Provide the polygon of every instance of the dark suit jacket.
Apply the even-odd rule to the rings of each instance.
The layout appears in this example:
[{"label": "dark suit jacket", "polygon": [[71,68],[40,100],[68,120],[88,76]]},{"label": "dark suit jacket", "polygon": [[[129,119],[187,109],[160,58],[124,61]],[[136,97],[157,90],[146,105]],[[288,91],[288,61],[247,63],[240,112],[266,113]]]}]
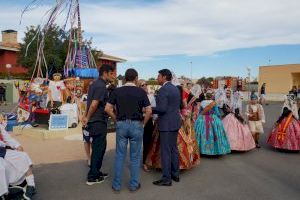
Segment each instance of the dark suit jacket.
[{"label": "dark suit jacket", "polygon": [[158,114],[158,125],[159,131],[169,132],[170,131],[175,131],[179,130],[181,126],[180,109],[181,95],[178,88],[171,83],[172,82],[167,82],[166,84],[162,86],[158,92],[158,94],[156,100],[156,107],[152,109],[154,114]]}]

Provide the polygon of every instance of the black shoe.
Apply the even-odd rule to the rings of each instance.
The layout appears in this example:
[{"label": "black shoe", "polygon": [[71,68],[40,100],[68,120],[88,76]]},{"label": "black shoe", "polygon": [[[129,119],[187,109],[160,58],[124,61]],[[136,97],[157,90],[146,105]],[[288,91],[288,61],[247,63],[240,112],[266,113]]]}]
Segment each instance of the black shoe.
[{"label": "black shoe", "polygon": [[24,187],[24,191],[23,198],[27,200],[31,200],[33,196],[36,192],[36,190],[34,186],[31,186],[27,185],[26,190]]},{"label": "black shoe", "polygon": [[256,144],[256,148],[260,148],[262,147],[258,144]]},{"label": "black shoe", "polygon": [[106,173],[100,172],[100,176],[104,178],[105,179],[109,177],[108,173]]},{"label": "black shoe", "polygon": [[135,188],[129,188],[130,192],[135,192],[139,190],[141,188],[141,184],[137,184],[139,185]]},{"label": "black shoe", "polygon": [[32,122],[31,125],[33,127],[38,127],[40,125],[35,122]]},{"label": "black shoe", "polygon": [[9,186],[8,190],[10,195],[13,195],[22,193],[23,195],[24,191],[24,187],[22,187],[17,185],[15,186]]},{"label": "black shoe", "polygon": [[173,181],[178,182],[180,182],[180,180],[179,176],[173,176],[171,177]]},{"label": "black shoe", "polygon": [[157,180],[159,181],[154,181],[153,184],[159,186],[172,186],[172,182],[171,181]]},{"label": "black shoe", "polygon": [[120,189],[115,189],[112,185],[112,189],[115,194],[119,194],[120,193]]},{"label": "black shoe", "polygon": [[95,179],[88,179],[86,183],[86,184],[90,186],[95,184],[99,184],[103,182],[104,182],[104,177],[100,176],[99,178]]}]

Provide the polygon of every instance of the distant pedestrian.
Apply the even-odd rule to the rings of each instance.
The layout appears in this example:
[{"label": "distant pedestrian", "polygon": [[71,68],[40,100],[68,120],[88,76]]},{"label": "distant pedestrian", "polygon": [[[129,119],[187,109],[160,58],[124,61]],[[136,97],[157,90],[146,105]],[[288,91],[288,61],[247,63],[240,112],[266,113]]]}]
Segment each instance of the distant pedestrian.
[{"label": "distant pedestrian", "polygon": [[269,105],[267,104],[266,104],[266,87],[266,83],[263,83],[261,87],[260,94],[259,102],[261,105],[265,105],[263,104]]},{"label": "distant pedestrian", "polygon": [[4,83],[1,83],[0,86],[0,105],[2,105],[4,103],[6,106],[6,87]]},{"label": "distant pedestrian", "polygon": [[[123,168],[126,156],[128,141],[130,145],[130,175],[129,190],[132,192],[136,191],[141,188],[140,179],[140,166],[141,162],[144,128],[151,116],[152,112],[151,106],[147,94],[143,89],[136,86],[138,79],[138,72],[134,69],[128,69],[125,73],[125,85],[114,90],[111,95],[105,108],[105,110],[108,114],[116,123],[116,151],[114,169],[114,176],[112,184],[112,189],[116,192],[120,192],[122,183]],[[145,110],[145,114],[143,117],[143,110]],[[116,113],[115,115],[114,109],[115,107]]]}]

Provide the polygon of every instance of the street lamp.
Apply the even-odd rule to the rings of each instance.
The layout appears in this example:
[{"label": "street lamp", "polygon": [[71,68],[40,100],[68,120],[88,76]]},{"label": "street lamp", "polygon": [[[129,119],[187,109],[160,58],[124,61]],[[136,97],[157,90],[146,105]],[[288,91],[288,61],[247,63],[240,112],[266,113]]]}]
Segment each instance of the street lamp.
[{"label": "street lamp", "polygon": [[10,70],[12,66],[11,64],[6,64],[7,73],[8,75],[8,79],[10,79]]},{"label": "street lamp", "polygon": [[250,101],[250,85],[251,79],[250,81],[251,77],[251,68],[249,67],[247,67],[248,77],[248,98]]},{"label": "street lamp", "polygon": [[193,82],[193,81],[192,77],[193,79],[192,74],[192,60],[190,63],[190,68],[191,66],[190,70],[190,74],[191,82]]}]

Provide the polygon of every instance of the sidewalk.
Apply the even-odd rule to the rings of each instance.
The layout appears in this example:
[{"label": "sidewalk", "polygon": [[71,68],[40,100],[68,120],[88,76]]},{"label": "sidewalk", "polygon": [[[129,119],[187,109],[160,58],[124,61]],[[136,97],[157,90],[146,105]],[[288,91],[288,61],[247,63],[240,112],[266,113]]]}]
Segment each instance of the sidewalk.
[{"label": "sidewalk", "polygon": [[[22,145],[27,153],[29,154],[33,161],[35,165],[43,164],[60,163],[71,161],[80,160],[86,160],[86,155],[85,157],[83,142],[81,134],[72,135],[64,138],[53,139],[49,139],[45,140],[37,138],[30,137],[23,135],[18,135],[12,134],[12,136],[18,140]],[[107,151],[113,150],[115,147],[115,133],[109,133],[107,136]]]},{"label": "sidewalk", "polygon": [[[18,104],[16,103],[7,103],[7,105],[2,104],[1,106],[0,104],[0,112],[3,113],[3,112],[6,113],[10,112],[15,108],[16,108]],[[16,110],[15,111],[16,113]]]}]

